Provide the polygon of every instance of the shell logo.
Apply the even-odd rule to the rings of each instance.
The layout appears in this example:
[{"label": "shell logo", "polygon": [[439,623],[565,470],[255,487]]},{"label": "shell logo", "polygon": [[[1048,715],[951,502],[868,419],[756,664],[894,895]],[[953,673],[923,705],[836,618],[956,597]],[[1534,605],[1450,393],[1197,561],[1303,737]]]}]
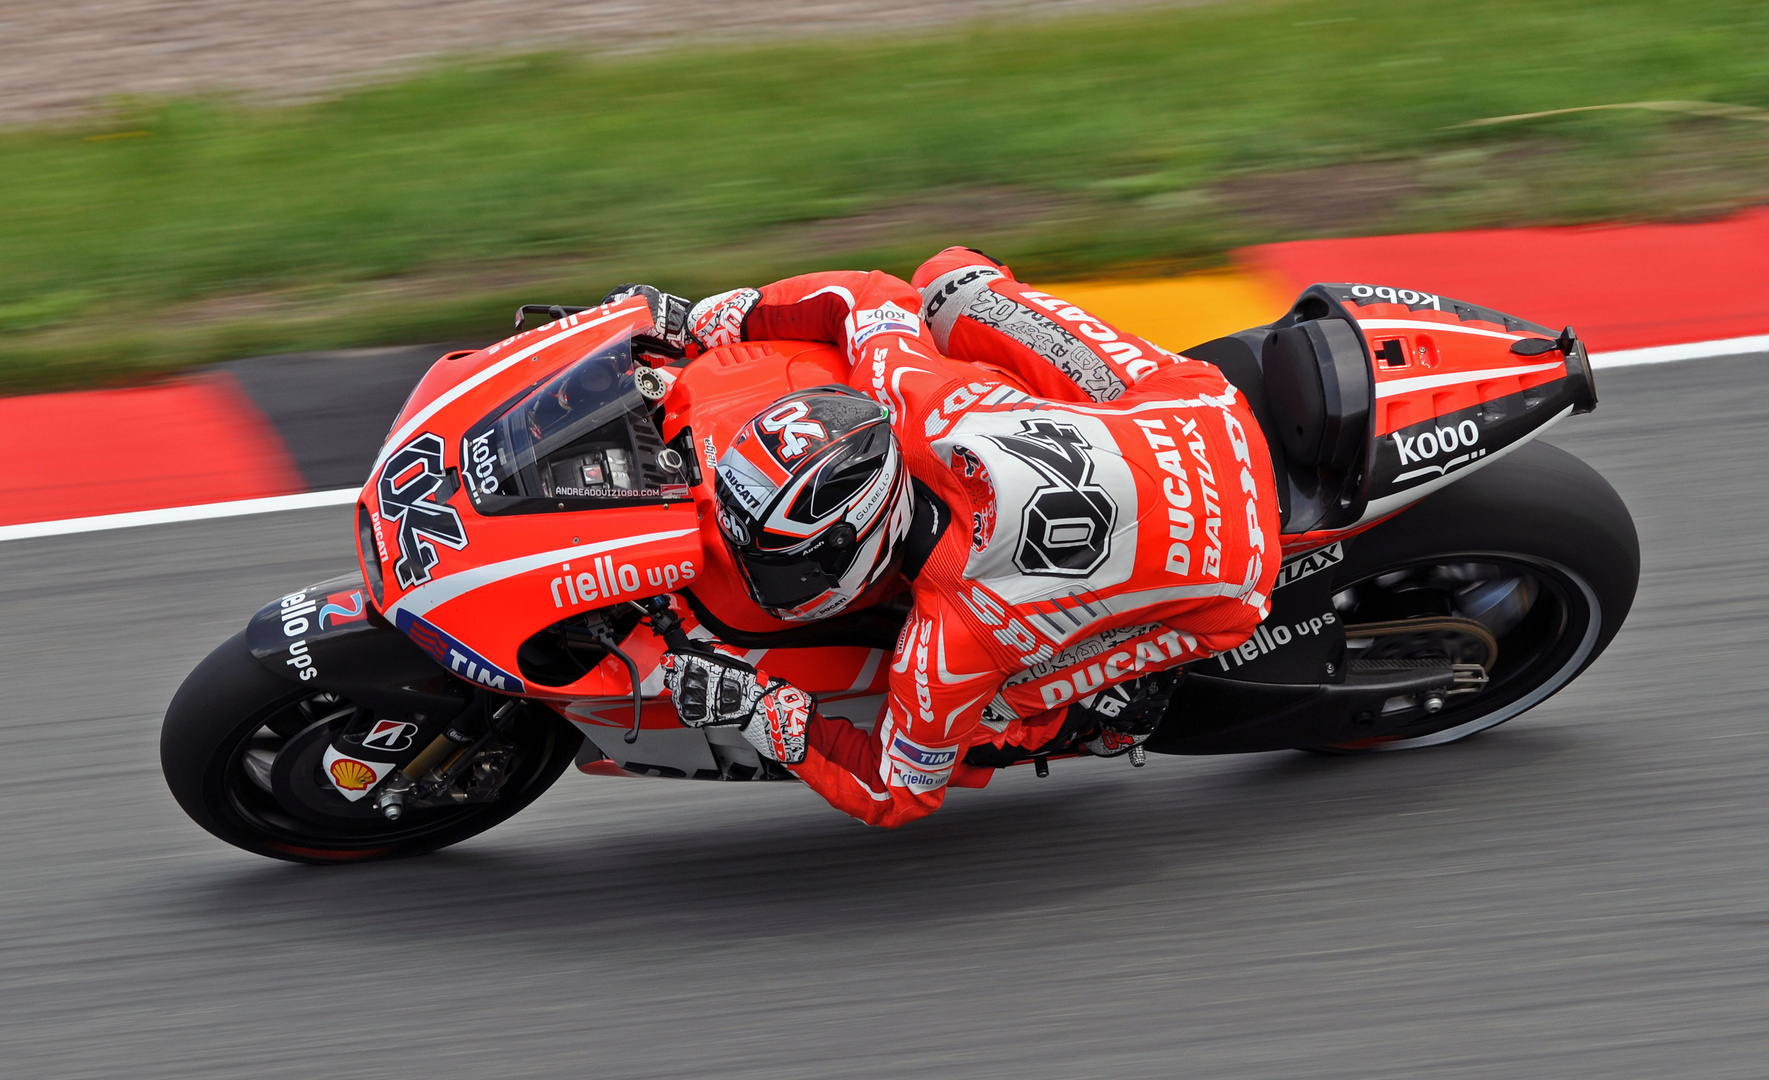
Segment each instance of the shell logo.
[{"label": "shell logo", "polygon": [[365,790],[376,780],[375,771],[369,766],[357,760],[340,757],[330,765],[329,771],[333,780],[340,789],[352,791]]}]

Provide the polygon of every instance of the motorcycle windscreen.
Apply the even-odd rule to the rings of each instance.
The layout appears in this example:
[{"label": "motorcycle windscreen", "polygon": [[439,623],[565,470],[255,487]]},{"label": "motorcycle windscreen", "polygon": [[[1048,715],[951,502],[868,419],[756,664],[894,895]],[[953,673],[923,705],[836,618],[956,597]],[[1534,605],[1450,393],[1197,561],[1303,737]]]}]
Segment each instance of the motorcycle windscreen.
[{"label": "motorcycle windscreen", "polygon": [[607,505],[655,504],[689,497],[681,478],[667,475],[657,459],[663,444],[651,415],[653,406],[638,389],[635,379],[637,367],[629,341],[625,337],[600,347],[570,367],[518,397],[467,431],[462,444],[463,477],[476,510],[487,515],[577,511]]}]

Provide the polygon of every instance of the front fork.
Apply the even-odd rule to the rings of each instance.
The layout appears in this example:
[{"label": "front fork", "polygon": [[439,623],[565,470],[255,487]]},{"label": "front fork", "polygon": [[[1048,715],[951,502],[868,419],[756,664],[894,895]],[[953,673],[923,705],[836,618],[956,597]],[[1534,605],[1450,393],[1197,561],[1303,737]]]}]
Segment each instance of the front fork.
[{"label": "front fork", "polygon": [[338,732],[324,754],[321,767],[337,792],[351,802],[367,799],[389,820],[398,820],[408,808],[490,801],[508,774],[513,747],[503,736],[520,718],[521,700],[480,692],[454,716],[431,719],[418,712],[405,719],[391,719],[365,710]]}]

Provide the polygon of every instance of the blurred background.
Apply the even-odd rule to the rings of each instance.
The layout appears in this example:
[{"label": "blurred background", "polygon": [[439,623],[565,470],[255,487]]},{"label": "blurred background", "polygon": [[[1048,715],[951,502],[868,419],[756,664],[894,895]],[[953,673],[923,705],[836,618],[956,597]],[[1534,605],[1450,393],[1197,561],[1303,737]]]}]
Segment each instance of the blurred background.
[{"label": "blurred background", "polygon": [[1769,197],[1769,112],[1764,111],[1769,8],[1754,0],[1415,3],[1200,0],[1179,4],[1002,0],[697,0],[668,4],[542,0],[369,0],[310,3],[9,0],[0,21],[0,387],[80,386],[256,353],[422,341],[495,340],[519,301],[592,302],[616,281],[647,280],[691,296],[816,268],[862,264],[907,273],[926,253],[958,238],[1010,262],[1026,280],[1163,275],[1224,265],[1232,248],[1269,241],[1531,224],[1713,217]]},{"label": "blurred background", "polygon": [[[1769,736],[1759,683],[1769,610],[1769,417],[1769,5],[1760,0],[1337,0],[675,0],[0,0],[0,396],[0,815],[0,1071],[31,1077],[577,1076],[1631,1077],[1764,1075],[1769,988]],[[1285,754],[1007,775],[902,834],[864,832],[802,789],[567,777],[535,807],[484,837],[415,862],[316,872],[246,856],[197,831],[167,796],[156,759],[159,718],[182,677],[265,600],[353,565],[348,507],[30,539],[8,523],[355,485],[404,394],[445,343],[493,342],[519,302],[592,303],[615,283],[644,280],[691,297],[820,268],[910,269],[950,243],[972,244],[1173,348],[1278,314],[1299,279],[1352,280],[1407,250],[1419,289],[1486,281],[1476,300],[1558,327],[1583,282],[1626,350],[1728,339],[1726,349],[1626,357],[1599,373],[1604,405],[1549,436],[1600,468],[1633,508],[1646,556],[1638,602],[1622,636],[1572,688],[1500,730],[1446,749],[1341,760]],[[239,423],[255,406],[276,431]]]}]

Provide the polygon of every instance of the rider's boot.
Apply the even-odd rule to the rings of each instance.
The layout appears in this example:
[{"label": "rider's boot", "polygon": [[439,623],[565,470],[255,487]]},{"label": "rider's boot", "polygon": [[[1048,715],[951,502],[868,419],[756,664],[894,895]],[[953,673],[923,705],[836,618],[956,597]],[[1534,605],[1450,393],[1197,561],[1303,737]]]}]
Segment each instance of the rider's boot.
[{"label": "rider's boot", "polygon": [[1152,734],[1164,715],[1177,681],[1177,673],[1169,671],[1151,674],[1106,688],[1071,705],[1069,713],[1070,720],[1077,723],[1077,746],[1094,756],[1117,757],[1139,749]]}]

